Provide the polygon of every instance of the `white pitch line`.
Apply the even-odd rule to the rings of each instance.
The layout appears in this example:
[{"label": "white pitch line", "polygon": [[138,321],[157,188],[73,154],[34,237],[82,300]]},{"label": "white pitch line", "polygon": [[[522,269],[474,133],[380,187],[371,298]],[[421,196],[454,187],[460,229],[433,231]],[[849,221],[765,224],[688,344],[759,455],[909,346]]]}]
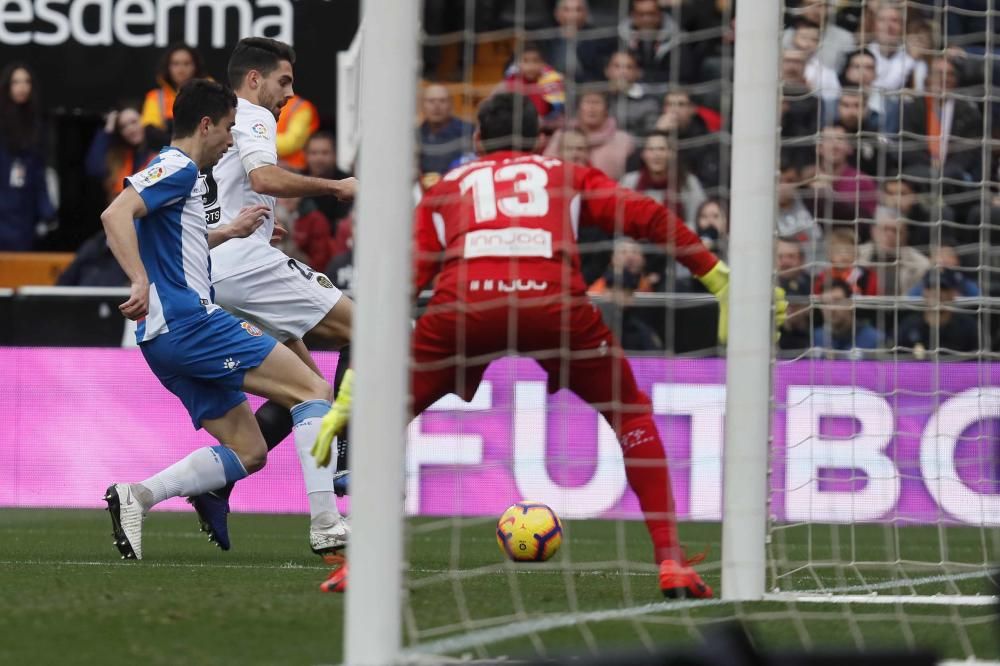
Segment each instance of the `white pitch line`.
[{"label": "white pitch line", "polygon": [[0,565],[57,566],[99,566],[103,567],[124,566],[144,568],[150,567],[155,568],[223,569],[278,570],[310,570],[323,571],[330,568],[324,565],[302,565],[289,562],[281,565],[263,564],[256,565],[244,564],[186,563],[131,561],[124,565],[120,559],[113,559],[106,561],[47,560],[14,560],[0,561]]},{"label": "white pitch line", "polygon": [[764,601],[786,601],[800,603],[884,605],[911,604],[937,606],[992,606],[997,604],[1000,598],[994,596],[940,595],[931,596],[907,595],[840,595],[832,596],[783,594],[766,596]]}]

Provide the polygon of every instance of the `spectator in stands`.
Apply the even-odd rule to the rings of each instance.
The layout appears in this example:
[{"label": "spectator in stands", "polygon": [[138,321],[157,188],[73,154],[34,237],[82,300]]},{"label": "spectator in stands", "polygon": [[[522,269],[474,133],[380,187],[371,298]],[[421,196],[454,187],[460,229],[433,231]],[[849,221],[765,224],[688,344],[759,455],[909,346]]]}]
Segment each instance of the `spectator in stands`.
[{"label": "spectator in stands", "polygon": [[325,269],[326,274],[338,289],[347,291],[354,289],[355,283],[355,273],[353,263],[353,232],[354,218],[350,215],[339,228],[343,231],[337,241],[338,245],[342,245],[344,249],[334,256]]},{"label": "spectator in stands", "polygon": [[937,204],[938,212],[932,212],[929,206],[925,204],[917,181],[904,174],[883,180],[880,195],[880,204],[889,208],[897,210],[908,223],[908,238],[910,246],[926,248],[930,244],[931,230],[940,220],[953,221],[956,217],[948,205]]},{"label": "spectator in stands", "polygon": [[178,90],[188,81],[194,78],[203,78],[205,73],[201,56],[197,50],[183,43],[177,43],[168,47],[162,57],[158,68],[157,81],[158,86],[147,93],[142,106],[141,125],[154,127],[169,137],[172,125],[174,99]]},{"label": "spectator in stands", "polygon": [[922,90],[927,73],[927,63],[916,60],[907,52],[904,42],[904,15],[902,6],[894,3],[880,3],[875,14],[875,38],[867,47],[876,58],[876,77],[873,83],[874,87],[891,93],[906,88],[912,77],[913,89]]},{"label": "spectator in stands", "polygon": [[836,280],[845,282],[854,294],[869,296],[879,295],[878,277],[870,268],[858,265],[858,249],[853,229],[835,228],[829,235],[826,245],[829,266],[818,274],[814,281],[813,290],[814,294],[820,294]]},{"label": "spectator in stands", "polygon": [[652,292],[656,276],[647,275],[645,268],[645,258],[641,245],[633,239],[628,237],[623,237],[616,240],[610,264],[604,274],[588,287],[588,293],[595,295],[608,293],[612,291],[627,298],[632,292]]},{"label": "spectator in stands", "polygon": [[884,174],[889,158],[890,139],[879,125],[881,118],[866,105],[863,94],[858,88],[843,88],[837,101],[833,123],[844,127],[849,141],[854,145],[856,160],[855,164],[865,174],[875,176]]},{"label": "spectator in stands", "polygon": [[[643,81],[650,83],[663,83],[673,79],[672,58],[680,56],[680,49],[678,44],[679,28],[671,15],[663,10],[658,0],[630,0],[630,14],[619,24],[619,37],[625,48],[634,54],[643,74]],[[679,79],[686,80],[683,74]]]},{"label": "spectator in stands", "polygon": [[[935,246],[930,257],[932,269],[929,273],[936,269],[946,269],[953,270],[959,278],[956,287],[957,295],[963,297],[977,297],[981,295],[981,291],[975,279],[970,278],[966,273],[962,272],[962,267],[958,253],[951,239],[942,239],[941,243]],[[907,295],[912,296],[921,296],[923,292],[923,281],[911,288]]]},{"label": "spectator in stands", "polygon": [[830,19],[830,7],[832,3],[827,0],[802,0],[789,12],[793,18],[790,27],[785,29],[782,42],[784,48],[792,47],[795,31],[796,19],[806,21],[819,27],[820,38],[816,54],[821,64],[836,71],[840,70],[848,53],[856,48],[856,42],[852,33],[836,24]]},{"label": "spectator in stands", "polygon": [[690,173],[678,158],[675,139],[668,132],[654,131],[645,138],[640,155],[641,164],[638,170],[625,174],[619,182],[622,186],[638,191],[662,203],[693,227],[700,207],[707,199],[704,189],[695,175]]},{"label": "spectator in stands", "polygon": [[995,6],[991,12],[984,11],[990,8],[989,3],[985,0],[949,0],[948,7],[951,10],[946,12],[944,18],[948,44],[956,44],[967,48],[972,45],[977,48],[979,53],[988,46],[997,49],[996,35],[1000,34],[1000,12],[995,11]]},{"label": "spectator in stands", "polygon": [[586,134],[577,129],[569,128],[564,130],[560,133],[558,146],[559,150],[558,155],[564,161],[585,166],[590,166],[588,158],[589,151]]},{"label": "spectator in stands", "polygon": [[717,199],[706,199],[698,208],[695,215],[695,231],[707,247],[723,259],[727,258],[728,230],[728,215],[722,202]]},{"label": "spectator in stands", "polygon": [[854,151],[845,129],[842,125],[830,125],[823,129],[817,150],[816,177],[811,185],[825,198],[833,204],[835,218],[843,220],[853,220],[861,217],[873,218],[878,201],[878,189],[875,180],[854,167]]},{"label": "spectator in stands", "polygon": [[931,71],[927,79],[926,95],[912,99],[904,105],[902,115],[902,162],[907,165],[920,164],[926,166],[933,175],[942,175],[946,178],[969,182],[977,181],[981,172],[981,156],[983,132],[983,117],[977,105],[964,99],[956,99],[952,94],[959,83],[956,63],[947,56],[935,56],[931,62]]},{"label": "spectator in stands", "polygon": [[895,296],[904,295],[917,285],[930,267],[930,260],[917,250],[907,244],[906,224],[897,210],[881,206],[876,211],[872,240],[859,246],[857,258],[860,265],[870,267],[876,274],[881,294]]},{"label": "spectator in stands", "polygon": [[637,351],[650,351],[663,349],[663,343],[656,331],[643,318],[640,309],[626,307],[632,304],[634,292],[651,292],[658,276],[654,274],[646,274],[645,259],[641,245],[631,238],[624,237],[616,240],[610,264],[604,274],[588,288],[588,294],[609,297],[601,309],[607,323],[614,329],[621,325],[620,337],[624,348]]},{"label": "spectator in stands", "polygon": [[47,229],[57,217],[47,188],[43,142],[44,129],[36,81],[31,68],[21,63],[10,63],[0,71],[0,251],[23,251],[32,249],[39,231]]},{"label": "spectator in stands", "polygon": [[812,290],[812,281],[808,273],[801,244],[793,239],[778,239],[776,243],[776,263],[778,274],[778,285],[784,289],[789,302],[786,321],[782,327],[779,347],[783,350],[801,350],[809,347],[811,333],[808,298]]},{"label": "spectator in stands", "polygon": [[914,313],[902,322],[897,333],[897,345],[910,350],[919,361],[929,354],[974,353],[980,348],[977,320],[974,316],[955,311],[953,303],[958,296],[962,278],[960,273],[952,269],[928,271],[922,282],[926,309],[920,313]]},{"label": "spectator in stands", "polygon": [[518,58],[507,70],[503,81],[498,89],[522,94],[531,100],[537,111],[543,127],[553,128],[560,124],[565,110],[565,88],[563,75],[552,67],[545,61],[543,51],[537,44],[529,42],[524,45]]},{"label": "spectator in stands", "polygon": [[[625,173],[628,157],[634,150],[634,140],[625,132],[619,129],[614,118],[610,116],[606,97],[602,93],[590,91],[582,94],[578,97],[575,127],[586,136],[588,144],[588,160],[592,166],[602,171],[612,179],[620,179]],[[558,130],[543,153],[548,156],[558,156],[561,143],[562,130]]]},{"label": "spectator in stands", "polygon": [[649,94],[644,84],[640,83],[641,71],[633,53],[626,51],[617,51],[611,55],[604,71],[609,91],[608,101],[611,113],[620,128],[634,135],[642,135],[649,131],[653,126],[660,113],[660,104],[656,96]]},{"label": "spectator in stands", "polygon": [[563,73],[569,79],[578,82],[594,82],[602,79],[604,63],[617,46],[617,40],[609,36],[592,36],[587,34],[593,27],[590,21],[588,3],[584,0],[559,0],[553,12],[560,32],[557,36],[540,42],[545,60],[556,70]]},{"label": "spectator in stands", "polygon": [[126,105],[107,114],[104,125],[95,135],[88,150],[85,162],[86,175],[101,181],[109,202],[122,191],[124,178],[145,168],[169,140],[167,136],[151,125],[143,125],[138,110],[134,107]]},{"label": "spectator in stands", "polygon": [[820,296],[822,305],[823,325],[814,329],[814,345],[820,349],[851,352],[851,358],[862,358],[861,350],[878,350],[882,345],[883,340],[880,333],[865,320],[856,318],[852,300],[854,293],[851,285],[840,279],[835,279],[825,285]]},{"label": "spectator in stands", "polygon": [[286,167],[302,172],[306,167],[305,146],[309,139],[320,127],[319,112],[313,103],[298,95],[293,95],[282,108],[277,123],[277,151],[279,159]]},{"label": "spectator in stands", "polygon": [[827,109],[832,108],[838,98],[841,86],[836,71],[822,63],[817,53],[820,43],[821,31],[818,25],[803,19],[799,19],[793,28],[792,48],[804,54],[805,60],[803,75],[811,90],[816,91]]},{"label": "spectator in stands", "polygon": [[[310,137],[305,147],[306,159],[306,175],[321,178],[340,180],[350,176],[338,168],[336,158],[336,140],[333,134],[326,130],[319,130]],[[299,217],[303,217],[317,211],[324,217],[331,237],[336,237],[339,223],[351,213],[353,203],[349,201],[341,201],[333,197],[303,197],[297,207]],[[309,263],[314,267],[325,266],[326,260],[321,263]]]},{"label": "spectator in stands", "polygon": [[815,135],[821,125],[822,118],[820,101],[813,92],[805,77],[806,57],[805,53],[796,49],[785,49],[782,54],[781,69],[782,85],[781,131],[783,138]]},{"label": "spectator in stands", "polygon": [[450,170],[452,163],[459,159],[471,146],[471,139],[474,129],[470,124],[454,116],[452,112],[452,97],[443,85],[432,84],[423,89],[422,106],[423,121],[419,128],[419,139],[420,151],[419,164],[421,173],[426,174],[438,173],[442,175]]},{"label": "spectator in stands", "polygon": [[877,60],[873,52],[865,48],[848,55],[839,77],[842,88],[860,90],[865,98],[867,112],[865,117],[869,125],[884,134],[897,134],[900,124],[900,97],[897,93],[874,88]]},{"label": "spectator in stands", "polygon": [[703,106],[695,104],[689,91],[676,85],[664,96],[661,114],[656,120],[655,129],[677,135],[678,143],[678,156],[688,170],[696,175],[705,187],[713,188],[718,187],[722,179],[720,171],[720,148],[717,134],[721,127],[722,119],[718,113]]},{"label": "spectator in stands", "polygon": [[[781,93],[781,134],[782,138],[814,136],[823,125],[823,115],[820,101],[811,92],[807,83],[790,83],[782,86]],[[800,71],[804,63],[800,51],[785,51],[782,62],[782,72],[788,73],[789,57],[791,53],[791,67]]]},{"label": "spectator in stands", "polygon": [[805,88],[809,89],[809,85],[806,75],[806,66],[808,59],[808,55],[802,50],[795,48],[788,48],[783,50],[781,63],[782,71],[781,76],[783,84]]},{"label": "spectator in stands", "polygon": [[[681,9],[681,17],[683,30],[688,33],[712,34],[721,29],[721,37],[705,37],[688,44],[686,56],[690,58],[693,66],[688,68],[692,83],[697,82],[708,82],[717,83],[724,78],[723,71],[732,72],[733,47],[735,40],[735,0],[684,0]],[[715,110],[721,107],[721,94],[716,91],[707,91],[701,94],[703,102]]]},{"label": "spectator in stands", "polygon": [[101,229],[83,243],[77,251],[71,264],[59,275],[56,284],[62,286],[117,287],[125,287],[130,285],[130,281],[109,248],[105,231]]},{"label": "spectator in stands", "polygon": [[940,50],[939,43],[940,30],[935,30],[935,24],[925,18],[918,11],[908,11],[904,42],[907,53],[917,62],[927,62],[932,53]]},{"label": "spectator in stands", "polygon": [[804,252],[808,262],[814,262],[822,240],[822,231],[816,223],[812,213],[803,201],[800,191],[803,180],[800,166],[789,154],[782,156],[777,193],[778,214],[777,225],[777,234],[780,238],[795,242]]}]

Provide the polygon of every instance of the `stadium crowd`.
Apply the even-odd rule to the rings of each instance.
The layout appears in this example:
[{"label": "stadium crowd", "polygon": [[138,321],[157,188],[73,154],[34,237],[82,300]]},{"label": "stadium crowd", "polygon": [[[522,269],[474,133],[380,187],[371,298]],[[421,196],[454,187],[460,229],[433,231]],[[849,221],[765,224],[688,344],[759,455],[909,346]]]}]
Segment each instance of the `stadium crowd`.
[{"label": "stadium crowd", "polygon": [[[789,0],[782,39],[781,146],[777,193],[776,271],[793,304],[779,346],[790,355],[815,354],[866,358],[899,351],[920,358],[974,353],[989,346],[994,322],[982,305],[968,307],[955,299],[1000,295],[1000,282],[989,277],[1000,264],[990,219],[1000,208],[995,91],[1000,72],[994,35],[1000,35],[1000,13],[986,0]],[[528,96],[542,117],[544,154],[597,167],[624,185],[657,199],[682,218],[717,254],[727,255],[735,0],[548,0],[528,3],[480,0],[470,14],[465,0],[425,0],[424,73],[417,130],[419,152],[414,197],[472,155],[474,104],[495,90],[519,91]],[[45,113],[29,63],[11,63],[0,72],[0,250],[28,250],[58,222],[45,163]],[[583,270],[594,296],[616,306],[626,348],[639,351],[671,349],[664,310],[639,307],[642,292],[697,293],[701,285],[661,252],[625,237],[594,236],[580,237]],[[197,50],[179,44],[166,50],[154,87],[139,105],[111,109],[86,153],[86,177],[101,183],[110,199],[121,189],[122,176],[144,166],[168,139],[172,98],[183,81],[205,74]],[[288,234],[275,239],[288,254],[326,272],[336,285],[349,289],[353,284],[351,206],[329,198],[282,200],[275,215]],[[335,137],[320,125],[321,111],[297,96],[284,108],[279,124],[278,150],[285,165],[315,176],[338,178]],[[61,284],[122,285],[125,281],[100,232],[79,247],[76,260],[59,280]],[[488,44],[505,46],[501,74],[484,82],[478,59]]]}]

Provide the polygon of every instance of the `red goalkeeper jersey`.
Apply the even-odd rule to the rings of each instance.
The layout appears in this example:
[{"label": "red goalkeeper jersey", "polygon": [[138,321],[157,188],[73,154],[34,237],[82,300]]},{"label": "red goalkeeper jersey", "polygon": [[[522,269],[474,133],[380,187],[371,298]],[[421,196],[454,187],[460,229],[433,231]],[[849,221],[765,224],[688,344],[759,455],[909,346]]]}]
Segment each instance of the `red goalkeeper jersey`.
[{"label": "red goalkeeper jersey", "polygon": [[455,169],[425,193],[415,215],[415,288],[426,288],[437,274],[435,302],[486,300],[515,293],[520,296],[542,296],[555,293],[584,297],[586,288],[581,272],[576,239],[580,227],[593,224],[608,232],[673,247],[675,257],[698,277],[709,271],[718,260],[682,221],[654,200],[622,187],[598,170],[533,154],[498,151]]}]

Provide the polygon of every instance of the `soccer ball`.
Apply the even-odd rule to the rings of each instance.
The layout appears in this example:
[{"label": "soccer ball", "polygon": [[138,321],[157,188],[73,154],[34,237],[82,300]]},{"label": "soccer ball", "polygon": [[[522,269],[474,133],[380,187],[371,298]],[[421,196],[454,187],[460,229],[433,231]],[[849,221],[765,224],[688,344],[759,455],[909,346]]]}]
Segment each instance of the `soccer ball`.
[{"label": "soccer ball", "polygon": [[496,533],[498,545],[508,558],[514,561],[547,561],[559,550],[562,539],[562,526],[559,519],[551,508],[542,503],[526,501],[511,505],[498,520]]}]

